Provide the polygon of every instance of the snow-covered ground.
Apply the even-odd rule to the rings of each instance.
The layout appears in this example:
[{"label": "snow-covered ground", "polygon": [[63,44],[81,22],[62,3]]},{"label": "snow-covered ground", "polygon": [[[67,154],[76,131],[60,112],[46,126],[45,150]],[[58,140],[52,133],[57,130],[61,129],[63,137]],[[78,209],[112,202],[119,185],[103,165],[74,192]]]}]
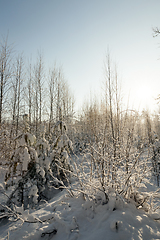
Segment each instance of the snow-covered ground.
[{"label": "snow-covered ground", "polygon": [[16,222],[9,222],[6,224],[1,223],[0,232],[0,239],[10,239],[14,240],[23,239],[52,239],[59,240],[66,239],[74,240],[78,239],[95,240],[99,239],[104,240],[109,239],[107,240],[120,239],[125,240],[132,239],[136,240],[141,239],[160,239],[160,223],[153,220],[142,210],[137,210],[133,204],[125,204],[119,205],[116,209],[111,202],[105,205],[99,204],[93,204],[93,203],[84,201],[81,196],[77,198],[69,198],[64,190],[54,199],[44,206],[44,207],[29,214],[27,211],[22,214],[22,218],[27,222],[23,222],[20,220]]},{"label": "snow-covered ground", "polygon": [[[0,240],[19,240],[23,239],[34,240],[46,239],[63,240],[106,240],[120,240],[118,239],[127,240],[139,240],[143,239],[147,240],[156,239],[160,239],[160,220],[153,220],[153,218],[159,218],[160,214],[150,214],[141,209],[137,209],[133,203],[127,203],[119,199],[116,200],[115,194],[110,188],[109,195],[109,202],[106,204],[102,204],[102,198],[97,197],[96,201],[85,201],[80,193],[77,197],[71,198],[65,190],[57,194],[49,203],[45,203],[38,208],[40,209],[34,209],[23,211],[21,208],[16,210],[22,213],[18,215],[22,218],[13,222],[12,221],[2,220],[0,223]],[[143,191],[152,193],[158,188],[152,183],[147,183]],[[1,167],[0,176],[2,181],[6,170]],[[0,196],[0,202],[5,201],[2,193]],[[159,199],[159,195],[157,191],[157,199]]]}]

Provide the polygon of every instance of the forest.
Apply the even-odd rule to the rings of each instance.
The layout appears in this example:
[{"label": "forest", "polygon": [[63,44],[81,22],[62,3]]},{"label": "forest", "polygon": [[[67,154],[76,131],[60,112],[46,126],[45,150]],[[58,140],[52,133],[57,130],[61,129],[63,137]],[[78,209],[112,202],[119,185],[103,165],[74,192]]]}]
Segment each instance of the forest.
[{"label": "forest", "polygon": [[[21,222],[25,224],[41,224],[40,236],[37,232],[34,239],[51,237],[62,240],[62,236],[58,234],[62,225],[59,218],[58,226],[54,211],[54,216],[42,216],[42,212],[36,218],[33,212],[43,209],[60,194],[66,193],[69,199],[81,199],[83,207],[87,212],[87,218],[93,219],[101,208],[114,212],[120,208],[124,211],[126,204],[132,204],[137,211],[142,211],[159,225],[160,214],[159,210],[160,158],[160,118],[159,111],[151,113],[146,108],[141,112],[128,108],[124,108],[122,89],[116,67],[108,53],[104,62],[104,82],[101,97],[91,96],[89,101],[84,103],[80,110],[76,112],[76,100],[65,78],[62,67],[56,65],[51,69],[46,69],[42,54],[38,52],[35,64],[30,61],[26,65],[23,54],[17,56],[12,45],[8,44],[7,37],[2,41],[0,48],[0,164],[5,179],[1,179],[0,191],[2,200],[0,202],[0,227],[4,227],[4,222]],[[73,217],[72,222],[67,239],[86,239],[79,235],[80,225],[77,219]],[[121,221],[117,220],[110,223],[110,228],[116,235],[121,229]],[[1,239],[10,239],[9,230],[5,230],[5,235],[1,235]],[[144,190],[151,182],[155,186],[154,191]],[[111,239],[122,239],[115,236],[111,235]],[[142,233],[142,238],[132,238],[135,239],[146,239]],[[28,239],[33,239],[28,233]],[[52,229],[45,228],[52,225]],[[155,101],[159,98],[155,95]],[[73,204],[73,200],[68,200]],[[81,203],[77,201],[77,206]],[[158,231],[156,236],[160,236]]]}]

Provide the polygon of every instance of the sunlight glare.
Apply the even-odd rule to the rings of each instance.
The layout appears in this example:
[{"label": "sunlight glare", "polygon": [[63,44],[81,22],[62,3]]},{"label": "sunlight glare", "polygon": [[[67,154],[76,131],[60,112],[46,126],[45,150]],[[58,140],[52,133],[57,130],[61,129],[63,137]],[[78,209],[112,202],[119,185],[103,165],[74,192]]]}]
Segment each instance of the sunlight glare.
[{"label": "sunlight glare", "polygon": [[146,84],[147,85],[141,85],[135,86],[132,90],[130,97],[131,102],[136,110],[141,111],[144,109],[151,110],[153,110],[155,107],[156,102],[155,99],[156,97],[153,91],[153,89]]}]

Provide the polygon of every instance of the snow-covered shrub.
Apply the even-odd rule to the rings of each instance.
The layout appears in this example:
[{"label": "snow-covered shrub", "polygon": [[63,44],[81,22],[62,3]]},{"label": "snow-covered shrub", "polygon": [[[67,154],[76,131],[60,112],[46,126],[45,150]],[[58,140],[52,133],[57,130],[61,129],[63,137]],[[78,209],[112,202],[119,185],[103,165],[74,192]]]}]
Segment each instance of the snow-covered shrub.
[{"label": "snow-covered shrub", "polygon": [[[9,199],[8,204],[12,204],[10,203],[14,201],[17,206],[24,204],[25,209],[28,204],[32,206],[40,200],[43,192],[45,188],[46,178],[46,172],[50,163],[48,163],[48,159],[43,160],[42,156],[40,152],[40,147],[43,143],[43,139],[37,143],[35,136],[27,132],[19,135],[15,140],[17,143],[17,147],[13,153],[10,163],[9,168],[5,176],[6,188],[14,186],[14,190],[13,190]],[[37,152],[34,146],[36,142]]]},{"label": "snow-covered shrub", "polygon": [[52,191],[53,193],[53,189],[52,186],[55,185],[54,180],[53,182],[53,177],[51,169],[52,169],[51,166],[52,158],[49,153],[50,149],[50,145],[48,141],[47,141],[45,137],[46,133],[46,125],[44,122],[41,126],[40,136],[39,139],[36,144],[35,147],[36,150],[38,155],[39,163],[38,169],[39,173],[45,180],[44,184],[45,188],[43,192],[43,196],[47,199],[51,198],[53,196]]},{"label": "snow-covered shrub", "polygon": [[83,197],[87,201],[93,201],[97,204],[109,204],[109,206],[113,205],[113,209],[117,209],[118,206],[122,205],[126,202],[133,202],[137,208],[140,207],[146,210],[147,202],[148,198],[141,194],[140,189],[145,187],[146,181],[150,172],[149,168],[150,164],[148,155],[148,151],[137,153],[139,152],[132,153],[129,157],[128,168],[126,171],[126,162],[121,159],[121,164],[115,165],[114,159],[105,151],[103,151],[102,147],[99,143],[99,148],[95,148],[91,147],[92,151],[88,152],[85,154],[73,159],[74,170],[73,173],[78,182],[75,185],[75,191],[79,192]]},{"label": "snow-covered shrub", "polygon": [[50,160],[49,162],[48,153],[49,147],[50,147],[48,142],[45,138],[45,134],[46,130],[45,123],[41,126],[41,130],[40,137],[37,141],[35,145],[35,146],[38,156],[40,162],[40,166],[44,167],[44,165],[47,169],[48,171],[49,165],[48,167]]},{"label": "snow-covered shrub", "polygon": [[160,140],[159,140],[157,135],[155,133],[152,138],[152,143],[150,143],[150,150],[152,162],[153,172],[155,176],[157,181],[157,185],[159,186],[159,182],[160,170]]},{"label": "snow-covered shrub", "polygon": [[[92,140],[88,145],[88,146],[83,153],[73,160],[74,169],[74,173],[78,181],[78,191],[83,195],[84,199],[97,199],[97,197],[101,193],[102,204],[110,202],[109,192],[111,188],[117,197],[123,201],[131,201],[131,199],[138,201],[136,197],[134,197],[139,189],[145,185],[144,180],[148,174],[150,170],[150,153],[148,148],[143,147],[137,148],[135,143],[135,139],[137,139],[137,134],[135,130],[137,126],[138,118],[136,113],[126,114],[119,116],[118,129],[117,128],[116,118],[113,119],[112,126],[109,121],[105,124],[99,128],[98,139]],[[144,205],[144,201],[142,204]]]},{"label": "snow-covered shrub", "polygon": [[51,147],[50,157],[51,161],[51,169],[53,173],[54,176],[58,178],[58,179],[66,182],[70,176],[71,167],[69,157],[70,152],[73,150],[72,143],[72,141],[68,138],[67,133],[67,129],[66,124],[62,121],[61,120],[57,122],[53,128],[52,131],[53,134],[56,133],[56,136],[53,143]]}]

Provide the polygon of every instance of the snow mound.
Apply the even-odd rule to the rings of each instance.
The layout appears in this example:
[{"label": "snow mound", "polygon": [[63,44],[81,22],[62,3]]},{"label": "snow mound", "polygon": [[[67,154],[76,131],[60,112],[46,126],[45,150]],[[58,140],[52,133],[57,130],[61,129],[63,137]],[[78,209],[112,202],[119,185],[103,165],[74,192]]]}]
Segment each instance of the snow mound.
[{"label": "snow mound", "polygon": [[[82,196],[75,198],[70,198],[64,190],[42,208],[38,210],[30,210],[31,212],[27,214],[26,220],[23,224],[20,220],[14,223],[9,222],[4,226],[0,225],[0,239],[3,240],[7,239],[9,233],[9,239],[16,240],[25,239],[32,240],[30,239],[38,240],[42,239],[67,240],[98,240],[96,239],[105,240],[129,240],[127,239],[141,240],[160,239],[160,221],[155,221],[142,210],[137,210],[133,204],[129,203],[124,203],[123,206],[116,208],[116,203],[99,204],[94,201],[84,201]],[[114,200],[113,192],[111,194],[110,202]]]}]

